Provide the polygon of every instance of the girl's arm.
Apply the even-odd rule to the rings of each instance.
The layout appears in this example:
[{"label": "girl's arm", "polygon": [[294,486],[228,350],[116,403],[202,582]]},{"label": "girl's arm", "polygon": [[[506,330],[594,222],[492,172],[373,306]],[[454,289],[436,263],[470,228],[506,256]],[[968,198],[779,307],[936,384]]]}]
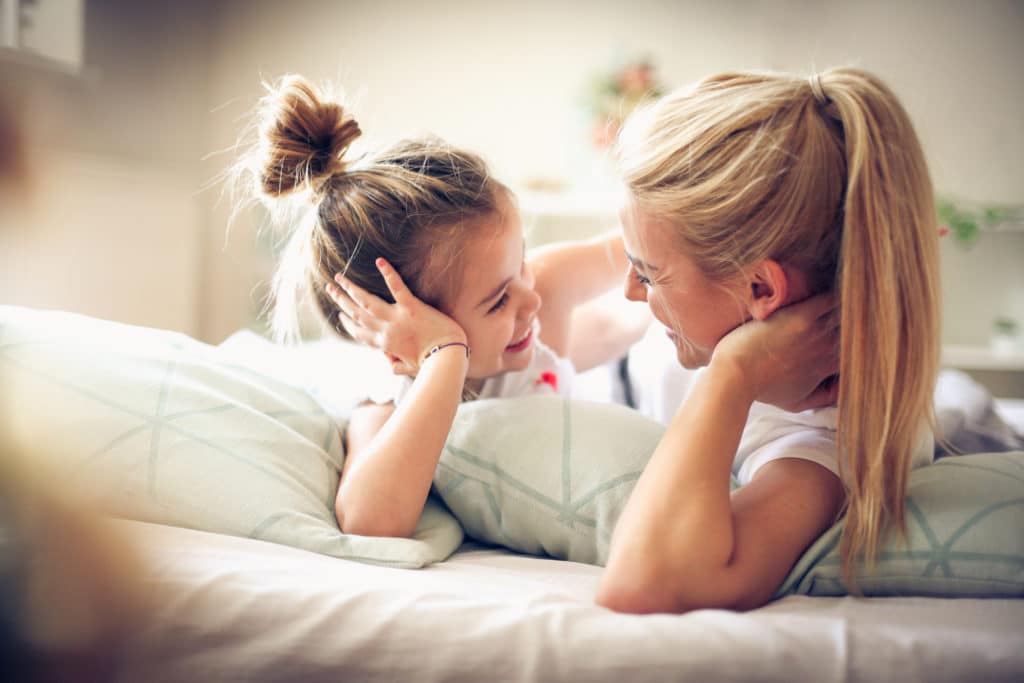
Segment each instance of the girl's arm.
[{"label": "girl's arm", "polygon": [[[393,367],[409,368],[416,377],[400,406],[364,406],[356,410],[348,427],[346,460],[335,502],[335,513],[342,532],[362,535],[410,537],[422,512],[437,464],[460,402],[468,364],[464,333],[453,320],[416,299],[388,263],[378,264],[397,303],[388,304],[341,277],[338,281],[344,291],[332,287],[328,291],[340,308],[346,329],[358,340],[375,339],[392,358]],[[430,348],[450,344],[431,353]]]},{"label": "girl's arm", "polygon": [[538,314],[541,340],[559,355],[569,357],[580,371],[620,355],[642,335],[650,318],[645,306],[634,304],[611,305],[593,300],[621,284],[628,266],[620,230],[616,230],[589,240],[555,243],[530,251],[529,262],[535,277],[535,287],[543,302]]},{"label": "girl's arm", "polygon": [[367,406],[357,410],[350,425],[346,460],[335,502],[335,511],[339,526],[343,532],[371,536],[411,537],[422,512],[437,464],[460,401],[468,362],[463,348],[455,346],[440,350],[423,363],[410,390],[400,405]]},{"label": "girl's arm", "polygon": [[747,609],[767,603],[805,548],[833,522],[843,502],[843,488],[835,475],[813,462],[784,458],[765,465],[750,483],[730,494],[730,476],[733,460],[752,402],[766,398],[796,407],[821,400],[814,389],[834,364],[833,330],[819,331],[810,327],[828,304],[819,299],[772,316],[772,323],[746,324],[720,342],[710,364],[687,395],[635,487],[613,535],[608,563],[596,596],[599,603],[621,612],[681,612],[706,607]]}]

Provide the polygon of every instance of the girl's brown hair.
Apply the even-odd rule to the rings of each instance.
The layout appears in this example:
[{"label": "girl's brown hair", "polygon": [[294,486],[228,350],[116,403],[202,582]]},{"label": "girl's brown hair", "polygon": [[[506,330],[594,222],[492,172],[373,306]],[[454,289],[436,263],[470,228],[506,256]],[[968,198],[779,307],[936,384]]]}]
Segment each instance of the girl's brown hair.
[{"label": "girl's brown hair", "polygon": [[[236,170],[238,177],[252,180],[251,194],[264,200],[292,232],[274,278],[272,328],[279,339],[298,336],[298,294],[308,295],[331,328],[344,335],[337,308],[324,289],[339,271],[369,292],[389,302],[393,300],[374,262],[380,256],[391,262],[417,297],[444,310],[461,274],[460,245],[501,209],[501,196],[509,196],[505,187],[490,176],[486,163],[476,155],[432,137],[402,141],[375,154],[349,159],[349,149],[361,132],[358,124],[338,100],[295,74],[268,86],[257,116],[258,136],[251,152],[243,157]],[[299,204],[282,201],[298,198]]]},{"label": "girl's brown hair", "polygon": [[773,259],[808,272],[815,291],[833,290],[839,297],[841,322],[838,443],[841,474],[847,490],[846,521],[841,543],[846,581],[852,580],[854,558],[862,556],[870,566],[887,527],[904,528],[904,501],[910,461],[923,428],[934,423],[932,401],[939,360],[939,260],[933,191],[922,150],[909,118],[896,97],[878,78],[862,70],[841,67],[807,79],[775,74],[739,73],[717,75],[666,97],[628,123],[618,144],[618,158],[625,183],[641,207],[678,225],[677,241],[710,278],[725,281],[760,259]]}]

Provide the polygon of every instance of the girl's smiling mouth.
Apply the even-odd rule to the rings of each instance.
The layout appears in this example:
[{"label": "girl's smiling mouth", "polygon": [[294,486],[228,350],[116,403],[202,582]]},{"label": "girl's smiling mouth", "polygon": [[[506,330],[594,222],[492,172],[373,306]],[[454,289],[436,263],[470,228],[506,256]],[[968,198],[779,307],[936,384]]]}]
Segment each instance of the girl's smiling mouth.
[{"label": "girl's smiling mouth", "polygon": [[534,333],[534,325],[532,323],[526,333],[521,339],[506,347],[504,351],[512,353],[519,353],[526,349],[531,343]]}]

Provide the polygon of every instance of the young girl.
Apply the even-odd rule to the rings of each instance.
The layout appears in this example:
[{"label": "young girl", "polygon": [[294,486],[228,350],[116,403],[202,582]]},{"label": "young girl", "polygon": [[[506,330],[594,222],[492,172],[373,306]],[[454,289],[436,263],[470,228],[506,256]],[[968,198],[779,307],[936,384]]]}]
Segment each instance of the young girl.
[{"label": "young girl", "polygon": [[[619,234],[545,249],[528,264],[525,258],[523,230],[513,194],[490,175],[482,159],[434,138],[401,142],[377,154],[350,160],[347,149],[360,134],[359,126],[342,107],[301,78],[291,76],[270,91],[261,114],[258,146],[243,163],[257,182],[257,194],[273,204],[291,194],[300,200],[298,225],[287,247],[275,283],[274,327],[282,337],[296,331],[296,289],[305,289],[332,329],[387,351],[395,372],[412,378],[391,403],[361,405],[351,416],[346,435],[346,457],[334,508],[342,531],[363,535],[408,536],[414,531],[458,405],[464,396],[493,397],[539,392],[569,393],[575,361],[586,357],[592,365],[622,354],[644,327],[606,328],[605,334],[581,339],[573,333],[574,308],[615,286],[627,266]],[[282,206],[288,219],[296,215],[294,203]],[[343,291],[331,284],[336,274]]]},{"label": "young girl", "polygon": [[[702,607],[752,608],[768,602],[804,549],[845,511],[841,548],[848,584],[855,559],[869,563],[888,530],[903,528],[905,491],[910,468],[932,461],[931,408],[939,357],[938,236],[931,185],[920,145],[906,113],[890,90],[873,75],[856,69],[838,69],[807,79],[747,72],[715,76],[665,98],[628,124],[618,144],[619,164],[630,197],[622,211],[625,244],[631,264],[627,296],[646,301],[675,344],[681,365],[702,368],[638,482],[614,534],[597,601],[618,610],[681,612]],[[781,377],[834,363],[827,333],[832,298],[838,303],[839,376],[821,385],[779,382]],[[837,391],[838,408],[791,415],[754,402],[765,401],[794,408],[806,407],[806,396]],[[785,306],[823,291],[832,293],[802,305],[818,307],[825,324],[814,326]],[[806,329],[811,340],[794,350],[779,329]],[[744,486],[730,493],[731,469]]]}]

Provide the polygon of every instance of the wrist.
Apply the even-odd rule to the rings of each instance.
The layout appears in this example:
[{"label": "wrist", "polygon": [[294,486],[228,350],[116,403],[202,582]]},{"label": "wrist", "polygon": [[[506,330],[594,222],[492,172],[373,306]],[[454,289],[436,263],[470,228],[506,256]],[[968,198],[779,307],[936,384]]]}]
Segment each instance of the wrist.
[{"label": "wrist", "polygon": [[427,349],[422,358],[421,363],[425,362],[438,353],[449,350],[464,352],[467,362],[471,355],[471,351],[468,343],[464,341],[453,340],[451,341],[441,342],[434,345]]},{"label": "wrist", "polygon": [[447,341],[440,341],[431,346],[425,351],[420,359],[420,367],[422,368],[432,358],[439,356],[456,356],[460,355],[466,359],[465,364],[468,371],[469,365],[470,350],[469,344],[464,341],[455,339]]},{"label": "wrist", "polygon": [[749,404],[755,403],[758,393],[758,389],[750,374],[741,362],[737,359],[726,356],[713,356],[711,362],[706,369],[705,373],[710,381],[728,390],[730,394]]}]

